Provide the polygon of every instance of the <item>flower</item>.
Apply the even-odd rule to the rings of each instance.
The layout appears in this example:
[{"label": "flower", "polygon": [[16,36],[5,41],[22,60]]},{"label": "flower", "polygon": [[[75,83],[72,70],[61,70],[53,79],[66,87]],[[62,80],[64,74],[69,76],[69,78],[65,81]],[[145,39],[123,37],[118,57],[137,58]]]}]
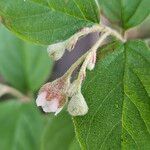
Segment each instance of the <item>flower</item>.
[{"label": "flower", "polygon": [[68,86],[66,80],[62,79],[61,77],[60,79],[58,79],[52,82],[46,84],[40,89],[39,94],[36,100],[36,102],[37,106],[41,106],[44,112],[55,112],[55,116],[56,115],[63,109],[63,107],[67,101],[67,95],[65,93],[65,88]]},{"label": "flower", "polygon": [[70,51],[74,49],[77,42],[79,38],[80,37],[76,36],[76,34],[67,40],[67,44],[66,48],[69,52]]},{"label": "flower", "polygon": [[78,90],[80,85],[77,83],[80,81],[76,80],[74,82],[70,84],[68,90],[67,89],[67,94],[70,98],[71,97],[76,93],[77,93]]},{"label": "flower", "polygon": [[91,53],[89,61],[87,65],[87,69],[91,71],[92,70],[95,68],[96,58],[96,51],[95,51]]},{"label": "flower", "polygon": [[81,92],[80,91],[73,96],[72,97],[68,105],[68,109],[67,107],[69,113],[73,116],[81,116],[85,115],[88,111],[88,107],[86,102]]},{"label": "flower", "polygon": [[61,42],[53,44],[48,46],[47,50],[49,54],[49,56],[55,60],[56,61],[60,59],[61,59],[65,52],[67,42],[65,41],[63,42]]}]

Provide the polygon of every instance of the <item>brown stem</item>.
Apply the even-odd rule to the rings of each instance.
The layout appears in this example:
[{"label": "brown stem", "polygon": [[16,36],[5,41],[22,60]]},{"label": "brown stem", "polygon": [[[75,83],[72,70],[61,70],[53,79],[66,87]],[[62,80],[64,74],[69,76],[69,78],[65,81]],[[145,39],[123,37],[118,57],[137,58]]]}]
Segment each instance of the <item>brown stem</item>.
[{"label": "brown stem", "polygon": [[29,102],[30,100],[30,98],[26,96],[19,91],[12,87],[2,84],[0,84],[0,97],[1,97],[6,94],[11,94],[11,95],[16,97],[18,99],[23,102]]}]

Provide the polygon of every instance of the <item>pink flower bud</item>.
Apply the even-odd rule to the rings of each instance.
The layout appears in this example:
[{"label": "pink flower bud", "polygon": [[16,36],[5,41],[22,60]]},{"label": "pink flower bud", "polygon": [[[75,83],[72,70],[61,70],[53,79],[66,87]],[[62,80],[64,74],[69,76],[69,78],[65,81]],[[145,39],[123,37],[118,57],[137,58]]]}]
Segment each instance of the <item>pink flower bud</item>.
[{"label": "pink flower bud", "polygon": [[37,106],[41,106],[43,110],[43,111],[48,112],[55,112],[55,114],[58,114],[62,109],[67,100],[67,96],[66,96],[64,88],[65,89],[67,85],[67,84],[66,80],[61,79],[57,79],[59,80],[56,80],[52,82],[46,84],[41,88],[38,96],[36,100],[36,102]]}]

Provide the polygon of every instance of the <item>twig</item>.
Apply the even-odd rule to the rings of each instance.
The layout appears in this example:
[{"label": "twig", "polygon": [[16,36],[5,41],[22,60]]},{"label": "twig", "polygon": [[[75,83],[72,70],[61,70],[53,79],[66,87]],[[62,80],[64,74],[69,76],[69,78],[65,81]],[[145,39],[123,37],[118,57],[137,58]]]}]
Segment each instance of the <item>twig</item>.
[{"label": "twig", "polygon": [[87,64],[88,64],[91,53],[92,52],[99,50],[98,49],[104,41],[105,39],[106,41],[106,38],[110,35],[110,31],[109,31],[105,33],[100,37],[102,38],[99,38],[99,39],[96,43],[87,53],[86,58],[84,62],[81,67],[78,77],[78,79],[77,79],[79,82],[80,85],[82,81],[82,77],[83,73],[86,73]]},{"label": "twig", "polygon": [[18,99],[23,102],[29,102],[30,100],[30,98],[26,96],[19,91],[15,89],[12,87],[2,84],[0,84],[0,97],[1,97],[6,94],[10,94]]}]

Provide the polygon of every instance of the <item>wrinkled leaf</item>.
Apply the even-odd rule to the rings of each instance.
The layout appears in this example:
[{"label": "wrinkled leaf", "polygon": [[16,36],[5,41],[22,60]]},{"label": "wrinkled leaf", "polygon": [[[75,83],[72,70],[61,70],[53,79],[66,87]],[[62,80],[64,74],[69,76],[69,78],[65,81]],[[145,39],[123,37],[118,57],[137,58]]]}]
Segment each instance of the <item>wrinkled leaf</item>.
[{"label": "wrinkled leaf", "polygon": [[88,114],[82,117],[75,117],[74,121],[76,132],[82,146],[82,149],[97,150],[106,150],[110,149],[121,150],[121,149],[128,150],[136,150],[140,149],[147,150],[150,148],[150,77],[150,49],[146,46],[144,42],[138,41],[131,41],[124,44],[117,44],[115,43],[106,47],[102,51],[99,55],[99,59],[96,66],[95,70],[87,73],[87,78],[83,86],[83,93],[88,104],[89,108]]},{"label": "wrinkled leaf", "polygon": [[24,92],[33,92],[38,89],[41,85],[48,77],[52,67],[52,62],[49,58],[46,51],[46,48],[41,47],[29,44],[24,42],[10,34],[4,27],[0,26],[0,73],[4,78],[9,83],[16,88]]},{"label": "wrinkled leaf", "polygon": [[71,145],[73,141],[75,136],[74,133],[73,124],[72,126],[71,118],[66,112],[62,112],[64,113],[60,113],[57,117],[54,117],[48,124],[46,129],[45,130],[45,134],[43,135],[42,142],[42,149],[45,150],[49,150],[47,149],[54,150],[69,150],[70,147],[70,143]]},{"label": "wrinkled leaf", "polygon": [[59,11],[61,11],[63,13],[67,13],[76,17],[79,17],[96,23],[96,21],[97,23],[99,19],[98,17],[99,13],[98,15],[98,10],[96,4],[97,3],[93,0],[67,0],[69,1],[63,0],[31,0],[29,1],[34,1],[40,3],[44,5],[45,3],[45,7],[47,4],[47,7],[51,7],[56,10]]},{"label": "wrinkled leaf", "polygon": [[47,1],[43,0],[42,1],[38,0],[25,0],[27,1],[21,0],[1,0],[0,3],[0,16],[2,17],[2,21],[10,30],[14,32],[21,37],[30,41],[36,42],[37,43],[49,45],[50,44],[67,39],[68,38],[76,32],[82,28],[86,26],[90,26],[98,22],[97,6],[94,0],[54,0]]},{"label": "wrinkled leaf", "polygon": [[119,24],[122,28],[127,29],[135,26],[141,23],[150,13],[150,1],[148,0],[110,0],[98,0],[101,7],[101,10],[104,16],[108,18],[112,23]]},{"label": "wrinkled leaf", "polygon": [[39,112],[35,109],[33,105],[29,104],[21,104],[20,102],[14,101],[8,101],[6,102],[1,102],[0,107],[0,149],[3,150],[40,150],[41,134],[43,130],[44,126],[44,122],[45,122],[42,118]]},{"label": "wrinkled leaf", "polygon": [[78,139],[74,139],[69,148],[69,150],[81,150],[80,146],[77,140]]}]

